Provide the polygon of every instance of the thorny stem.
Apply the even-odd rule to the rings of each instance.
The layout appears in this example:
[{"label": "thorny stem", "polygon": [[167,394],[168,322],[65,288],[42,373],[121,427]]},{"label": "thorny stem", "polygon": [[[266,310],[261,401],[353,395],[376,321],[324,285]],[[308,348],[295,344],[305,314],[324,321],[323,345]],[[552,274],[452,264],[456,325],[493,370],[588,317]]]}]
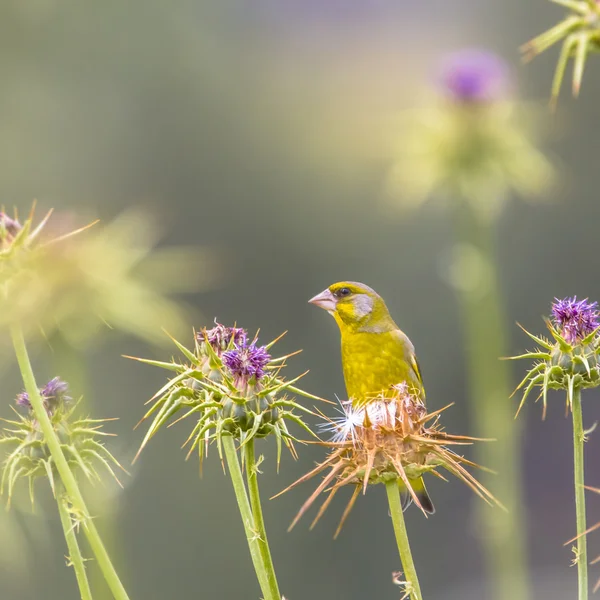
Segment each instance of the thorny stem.
[{"label": "thorny stem", "polygon": [[74,569],[80,593],[81,600],[92,600],[92,595],[87,576],[83,557],[80,549],[75,530],[74,524],[71,518],[68,507],[68,498],[63,495],[57,499],[58,509],[63,530],[69,553],[69,560]]},{"label": "thorny stem", "polygon": [[585,534],[586,528],[586,518],[584,468],[584,448],[585,436],[583,428],[583,422],[581,404],[581,389],[577,386],[573,391],[571,401],[572,405],[573,427],[574,461],[574,477],[576,510],[577,540],[577,554],[576,558],[578,573],[578,583],[579,589],[578,600],[588,600],[588,594],[587,538]]},{"label": "thorny stem", "polygon": [[22,330],[19,325],[12,325],[11,330],[12,341],[26,391],[29,397],[35,417],[39,423],[53,460],[69,500],[75,511],[81,515],[83,529],[95,557],[115,600],[129,600],[129,596],[120,580],[101,539],[97,529],[90,515],[74,475],[70,468],[62,450],[60,442],[50,420],[42,401],[29,358]]},{"label": "thorny stem", "polygon": [[245,465],[249,496],[250,502],[258,539],[258,543],[262,561],[265,569],[265,573],[271,596],[276,600],[281,600],[281,595],[279,589],[272,558],[268,542],[264,520],[262,512],[259,488],[258,483],[258,467],[255,456],[254,439],[251,439],[245,443]]},{"label": "thorny stem", "polygon": [[232,482],[244,528],[254,568],[265,600],[281,600],[278,598],[273,598],[270,591],[267,574],[260,550],[257,531],[238,458],[234,440],[231,436],[225,435],[222,439],[222,445],[224,450],[230,476]]},{"label": "thorny stem", "polygon": [[401,502],[398,481],[395,479],[386,482],[387,496],[397,544],[404,574],[409,588],[412,600],[422,600],[422,595],[417,575],[410,548]]}]

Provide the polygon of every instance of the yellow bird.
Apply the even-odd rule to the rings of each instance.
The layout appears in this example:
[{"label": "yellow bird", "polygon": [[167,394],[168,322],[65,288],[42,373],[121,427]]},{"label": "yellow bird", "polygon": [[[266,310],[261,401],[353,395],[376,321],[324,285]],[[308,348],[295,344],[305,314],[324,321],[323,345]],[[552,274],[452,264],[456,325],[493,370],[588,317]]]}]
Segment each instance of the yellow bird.
[{"label": "yellow bird", "polygon": [[[329,312],[337,322],[341,333],[341,350],[343,371],[348,396],[356,407],[363,405],[400,383],[406,382],[424,402],[425,396],[420,369],[416,358],[414,346],[404,332],[400,330],[390,315],[384,300],[370,286],[355,282],[339,282],[332,285],[309,301]],[[425,488],[423,478],[412,481],[412,486],[424,510],[433,514],[434,508]],[[405,508],[410,502],[410,494],[405,494]]]}]

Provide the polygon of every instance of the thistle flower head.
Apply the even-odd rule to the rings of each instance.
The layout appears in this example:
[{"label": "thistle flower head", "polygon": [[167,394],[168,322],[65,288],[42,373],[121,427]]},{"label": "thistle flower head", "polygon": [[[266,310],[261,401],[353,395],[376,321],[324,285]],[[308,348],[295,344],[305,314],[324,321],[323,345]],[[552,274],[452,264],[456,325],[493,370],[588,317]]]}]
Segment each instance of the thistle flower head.
[{"label": "thistle flower head", "polygon": [[174,340],[185,360],[168,363],[144,359],[136,360],[173,371],[175,375],[153,396],[154,403],[142,420],[154,417],[141,445],[138,455],[152,437],[179,412],[183,410],[183,416],[170,424],[191,417],[195,418],[195,424],[185,444],[189,446],[188,458],[195,449],[202,460],[210,442],[215,441],[222,458],[221,440],[224,435],[232,436],[242,443],[256,437],[263,437],[273,434],[277,441],[279,458],[282,442],[295,454],[293,443],[295,439],[289,432],[286,423],[293,422],[314,435],[295,411],[313,413],[286,395],[292,393],[315,399],[320,399],[294,386],[302,375],[291,380],[284,379],[282,372],[290,355],[273,358],[269,350],[278,339],[264,346],[255,339],[250,343],[245,329],[224,326],[217,323],[212,330],[203,329],[195,337],[195,348],[191,350]]},{"label": "thistle flower head", "polygon": [[245,338],[241,343],[235,344],[233,349],[224,352],[222,356],[223,363],[235,377],[239,381],[246,383],[252,380],[258,382],[265,376],[265,368],[270,361],[271,357],[265,346],[257,346],[256,340],[252,341],[249,345]]},{"label": "thistle flower head", "polygon": [[597,302],[589,302],[587,298],[578,302],[576,296],[571,298],[559,299],[556,298],[552,306],[552,315],[555,325],[567,342],[574,344],[580,342],[597,329],[600,325],[600,315]]},{"label": "thistle flower head", "polygon": [[445,60],[442,66],[441,79],[443,90],[452,100],[463,103],[475,104],[492,102],[502,99],[506,93],[509,79],[507,66],[502,59],[489,51],[481,50],[465,50],[451,55]]},{"label": "thistle flower head", "polygon": [[[102,430],[103,423],[113,419],[96,419],[78,416],[79,402],[73,404],[67,395],[68,385],[56,376],[39,391],[41,395],[52,425],[55,430],[63,452],[72,470],[81,473],[91,481],[101,481],[104,470],[121,485],[113,467],[125,471],[103,442],[101,438],[112,435]],[[25,415],[16,412],[16,420],[4,420],[5,426],[0,439],[0,444],[5,444],[12,448],[4,462],[0,480],[0,494],[5,494],[9,504],[16,484],[20,479],[29,479],[29,489],[32,505],[34,501],[34,483],[39,478],[47,478],[52,490],[56,496],[56,487],[60,480],[52,457],[39,423],[30,409]],[[16,401],[19,406],[31,407],[28,395],[21,392]]]},{"label": "thistle flower head", "polygon": [[389,201],[402,207],[416,208],[429,199],[464,204],[478,217],[488,221],[497,217],[514,192],[524,198],[538,197],[548,189],[553,179],[553,166],[537,146],[532,116],[525,106],[510,97],[511,83],[507,67],[499,57],[485,50],[466,50],[449,56],[442,64],[438,77],[437,98],[429,104],[407,112],[398,136],[397,154],[394,158],[387,184]]},{"label": "thistle flower head", "polygon": [[541,390],[539,397],[543,399],[543,418],[545,418],[547,407],[547,394],[549,389],[567,390],[567,411],[571,408],[574,388],[592,388],[600,385],[600,314],[597,307],[597,302],[591,302],[587,299],[578,300],[575,296],[563,299],[555,299],[552,308],[552,320],[545,320],[551,336],[550,340],[533,334],[521,327],[528,336],[538,344],[534,350],[509,358],[514,359],[527,359],[535,361],[513,393],[522,389],[523,393],[517,414],[521,409],[533,389],[537,387]]},{"label": "thistle flower head", "polygon": [[405,384],[400,384],[389,394],[381,396],[358,408],[347,402],[342,403],[343,417],[333,420],[328,420],[327,427],[333,434],[333,441],[323,444],[331,449],[327,458],[314,469],[286,489],[282,493],[324,471],[329,470],[319,486],[304,504],[290,527],[294,526],[324,490],[329,488],[329,494],[312,525],[320,518],[336,493],[344,486],[354,486],[354,492],[336,533],[338,534],[361,490],[365,493],[369,485],[396,480],[404,485],[415,504],[425,513],[425,509],[410,482],[419,479],[425,472],[440,476],[438,469],[445,469],[463,481],[488,503],[496,503],[495,498],[473,476],[464,466],[477,466],[452,450],[450,446],[471,444],[476,439],[446,434],[439,425],[439,411],[429,414],[419,396]]},{"label": "thistle flower head", "polygon": [[207,341],[215,352],[221,356],[221,353],[229,348],[231,344],[237,346],[246,344],[247,334],[244,329],[235,327],[227,327],[215,321],[215,326],[209,330],[205,328],[195,336],[199,343]]},{"label": "thistle flower head", "polygon": [[[39,390],[42,400],[47,411],[50,414],[54,413],[58,408],[65,405],[72,400],[68,395],[68,384],[57,377],[53,377],[44,387]],[[25,407],[31,410],[32,406],[27,392],[20,392],[16,398],[16,404],[20,406]]]},{"label": "thistle flower head", "polygon": [[[179,332],[185,327],[181,305],[169,299],[166,292],[175,289],[182,291],[198,289],[198,281],[188,274],[197,271],[198,261],[210,268],[208,258],[199,251],[168,248],[159,251],[154,248],[156,233],[147,214],[130,211],[108,224],[71,230],[68,215],[61,215],[51,220],[51,210],[39,222],[33,209],[24,221],[0,212],[0,282],[4,291],[0,303],[0,326],[20,322],[26,333],[37,334],[41,329],[48,338],[58,330],[71,345],[78,347],[97,337],[106,324],[154,343],[165,341],[157,331],[160,325]],[[206,268],[205,281],[213,276],[212,269]]]}]

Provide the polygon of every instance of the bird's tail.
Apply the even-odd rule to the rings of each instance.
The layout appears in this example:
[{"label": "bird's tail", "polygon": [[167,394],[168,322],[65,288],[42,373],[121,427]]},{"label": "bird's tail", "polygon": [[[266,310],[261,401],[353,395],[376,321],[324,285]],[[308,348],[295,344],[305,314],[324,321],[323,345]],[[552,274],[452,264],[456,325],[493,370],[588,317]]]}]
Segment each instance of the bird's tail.
[{"label": "bird's tail", "polygon": [[[429,514],[433,514],[435,510],[434,506],[428,494],[422,477],[411,481],[412,488],[420,502],[424,511]],[[401,485],[402,489],[401,491],[402,495],[402,509],[405,510],[412,503],[412,496],[402,483]]]}]

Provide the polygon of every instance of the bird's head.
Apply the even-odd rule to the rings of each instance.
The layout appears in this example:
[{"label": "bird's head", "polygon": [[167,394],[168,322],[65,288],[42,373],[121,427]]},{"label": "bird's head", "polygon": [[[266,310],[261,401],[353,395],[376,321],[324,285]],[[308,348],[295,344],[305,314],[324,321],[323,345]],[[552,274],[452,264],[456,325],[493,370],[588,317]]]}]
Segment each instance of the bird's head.
[{"label": "bird's head", "polygon": [[335,319],[342,331],[347,330],[379,332],[388,331],[397,328],[390,315],[383,299],[370,287],[361,283],[345,281],[333,284],[316,296],[309,300],[309,302],[328,311]]}]

